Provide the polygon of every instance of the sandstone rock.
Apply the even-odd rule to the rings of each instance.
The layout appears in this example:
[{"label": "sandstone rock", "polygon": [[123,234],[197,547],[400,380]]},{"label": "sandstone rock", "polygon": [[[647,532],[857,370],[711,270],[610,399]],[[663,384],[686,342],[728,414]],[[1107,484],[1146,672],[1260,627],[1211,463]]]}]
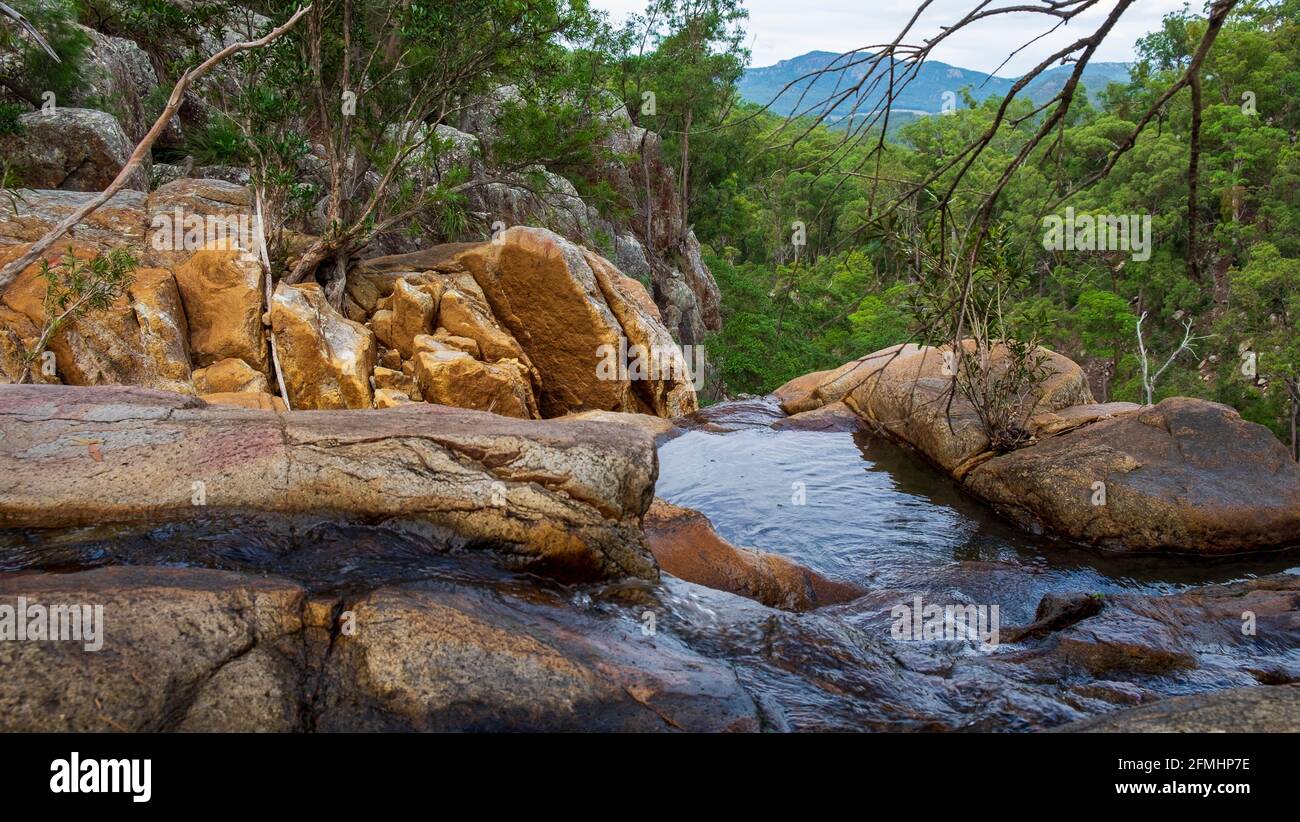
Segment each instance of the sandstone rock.
[{"label": "sandstone rock", "polygon": [[[845,395],[843,400],[862,416],[918,450],[939,466],[960,479],[970,467],[988,454],[990,445],[975,409],[959,392],[949,400],[953,378],[943,372],[948,366],[942,349],[925,348],[916,352],[885,359],[885,364]],[[1026,419],[1033,414],[1056,411],[1069,406],[1093,402],[1085,374],[1075,363],[1056,353],[1041,349],[1047,375],[1034,394],[1023,402],[1019,413]],[[989,369],[995,376],[1005,365],[1006,350],[999,345],[993,349]],[[967,350],[973,350],[973,341],[965,342]],[[845,373],[838,381],[848,381]]]},{"label": "sandstone rock", "polygon": [[1254,686],[1170,698],[1151,704],[1102,715],[1067,725],[1055,730],[1067,733],[1292,733],[1300,731],[1300,685],[1291,684],[1272,687]]},{"label": "sandstone rock", "polygon": [[525,419],[538,416],[525,368],[516,361],[508,360],[492,363],[479,361],[460,351],[431,352],[422,350],[415,358],[415,370],[422,396],[426,402],[469,408]]},{"label": "sandstone rock", "polygon": [[395,407],[402,405],[410,404],[414,401],[405,393],[393,389],[381,388],[375,389],[374,400],[374,407],[377,409],[383,409]]},{"label": "sandstone rock", "polygon": [[[592,409],[656,413],[662,416],[694,411],[695,397],[689,382],[671,373],[673,363],[681,364],[680,355],[664,327],[615,288],[612,265],[545,230],[516,227],[501,233],[492,242],[461,253],[458,260],[473,274],[497,318],[519,341],[543,379],[538,402],[545,417]],[[667,375],[654,373],[635,391],[626,371],[626,358],[634,346],[644,346],[648,359],[657,356],[668,361]],[[446,320],[440,312],[439,323],[458,333]]]},{"label": "sandstone rock", "polygon": [[[58,189],[68,191],[99,192],[108,187],[126,164],[134,146],[112,114],[90,109],[59,106],[49,111],[43,109],[19,115],[23,134],[0,139],[0,151],[10,162],[23,186],[35,189]],[[137,169],[125,187],[143,192],[148,190],[147,167]]]},{"label": "sandstone rock", "polygon": [[560,422],[571,421],[593,421],[606,422],[632,426],[654,437],[657,443],[661,444],[683,433],[670,419],[646,414],[594,410],[567,415],[553,419]]},{"label": "sandstone rock", "polygon": [[83,642],[0,642],[0,660],[8,674],[0,679],[0,726],[6,731],[51,732],[207,730],[220,731],[282,731],[300,728],[303,593],[301,586],[282,580],[201,569],[111,567],[71,574],[36,574],[0,577],[0,602],[14,608],[19,597],[49,606],[83,604],[102,607],[102,650],[88,653]]},{"label": "sandstone rock", "polygon": [[1112,402],[1070,406],[1053,412],[1046,412],[1030,417],[1028,429],[1034,436],[1039,438],[1056,435],[1104,419],[1141,410],[1142,406],[1135,403],[1121,402]]},{"label": "sandstone rock", "polygon": [[922,347],[910,343],[891,346],[847,363],[836,369],[807,374],[790,381],[775,390],[773,394],[787,413],[793,415],[818,409],[826,405],[841,401],[852,392],[875,380],[882,371],[900,359],[920,352]]},{"label": "sandstone rock", "polygon": [[455,336],[474,340],[483,359],[492,362],[504,359],[513,359],[529,363],[529,359],[514,336],[500,326],[480,292],[476,294],[452,287],[445,291],[440,302],[437,318],[438,325],[448,331],[448,336]]},{"label": "sandstone rock", "polygon": [[645,358],[650,372],[642,375],[630,370],[631,387],[639,402],[658,416],[673,418],[694,412],[699,407],[693,380],[698,376],[693,374],[672,337],[663,326],[657,309],[646,306],[644,287],[623,275],[607,260],[587,250],[583,255],[594,275],[604,297],[628,341],[628,348],[635,360],[638,356]]},{"label": "sandstone rock", "polygon": [[205,367],[228,358],[241,359],[255,370],[264,373],[268,371],[269,354],[262,316],[264,309],[264,275],[260,262],[245,250],[218,240],[195,253],[174,271],[189,325],[191,350],[196,365]]},{"label": "sandstone rock", "polygon": [[410,398],[419,398],[419,389],[416,379],[398,370],[394,370],[380,366],[376,366],[373,372],[374,383],[376,390],[387,390],[399,392]]},{"label": "sandstone rock", "polygon": [[251,253],[255,253],[257,240],[252,199],[248,187],[219,180],[183,178],[162,185],[148,196],[145,219],[148,233],[144,259],[147,264],[176,270],[184,265],[193,254],[207,247],[226,248],[235,245]]},{"label": "sandstone rock", "polygon": [[[580,612],[554,594],[521,595],[436,581],[392,586],[346,597],[310,597],[299,583],[281,578],[195,568],[110,567],[75,573],[10,575],[0,580],[0,605],[16,607],[21,596],[27,604],[102,606],[102,648],[89,653],[79,642],[2,642],[0,660],[8,674],[0,682],[0,730],[7,731],[460,731],[758,731],[758,710],[727,665],[697,655],[664,632],[651,639],[627,628],[625,618]],[[338,632],[334,612],[346,610],[353,615],[356,633]]]},{"label": "sandstone rock", "polygon": [[[1020,525],[1115,550],[1225,554],[1300,543],[1300,468],[1266,428],[1245,421],[1229,407],[1189,398],[1170,398],[1155,406],[1110,417],[983,463],[967,475],[966,488]],[[1104,504],[1096,504],[1099,483],[1104,483]]]},{"label": "sandstone rock", "polygon": [[[202,406],[197,399],[139,389],[0,385],[0,527],[52,528],[115,524],[154,527],[159,523],[250,511],[290,514],[333,512],[370,522],[391,518],[423,522],[443,530],[451,547],[492,547],[513,564],[573,579],[633,576],[655,579],[657,571],[641,537],[639,521],[651,498],[657,467],[652,439],[628,427],[587,422],[552,425],[421,403],[375,412],[273,412]],[[194,482],[206,483],[206,507],[192,505]]]},{"label": "sandstone rock", "polygon": [[[120,191],[71,230],[69,238],[55,243],[51,250],[65,251],[68,243],[102,252],[121,247],[129,251],[149,265],[158,265],[151,260],[143,259],[147,226],[145,194],[130,189]],[[47,190],[23,190],[13,207],[0,209],[0,245],[29,244],[40,239],[52,228],[99,193]]]},{"label": "sandstone rock", "polygon": [[[462,255],[499,320],[514,334],[542,375],[543,383],[539,403],[543,415],[550,417],[588,409],[637,410],[627,379],[600,379],[597,371],[602,359],[599,349],[620,351],[620,327],[604,299],[595,276],[579,248],[544,230],[513,228],[499,234],[494,241]],[[438,321],[454,333],[461,333],[441,314]]]},{"label": "sandstone rock", "polygon": [[379,365],[390,370],[397,371],[401,371],[403,360],[399,352],[392,349],[383,349],[378,359]]},{"label": "sandstone rock", "polygon": [[830,580],[779,555],[733,546],[718,535],[704,515],[691,509],[675,506],[657,498],[648,510],[643,522],[649,548],[663,570],[687,581],[751,598],[771,607],[803,612],[824,605],[851,600],[864,593],[855,586]]},{"label": "sandstone rock", "polygon": [[756,709],[727,665],[697,656],[663,633],[648,641],[638,629],[614,626],[591,615],[570,612],[550,597],[519,598],[447,583],[385,587],[350,605],[362,629],[337,641],[331,655],[319,729],[526,731],[758,731]]},{"label": "sandstone rock", "polygon": [[257,393],[269,393],[270,389],[266,375],[255,370],[241,359],[227,358],[216,362],[205,368],[195,370],[193,374],[194,385],[199,394],[232,393],[252,392]]},{"label": "sandstone rock", "polygon": [[436,341],[450,348],[462,351],[477,359],[482,359],[482,354],[480,346],[474,339],[453,335],[444,328],[439,328],[433,337]]},{"label": "sandstone rock", "polygon": [[237,391],[233,392],[221,392],[204,394],[199,398],[211,405],[226,406],[278,412],[285,412],[287,409],[282,399],[266,392],[252,391]]},{"label": "sandstone rock", "polygon": [[391,297],[391,320],[389,324],[389,337],[385,344],[399,351],[405,359],[414,355],[414,340],[416,336],[430,333],[432,320],[437,311],[441,288],[436,283],[422,287],[413,284],[405,279],[396,281]]},{"label": "sandstone rock", "polygon": [[[135,270],[133,283],[115,303],[104,310],[89,312],[64,326],[51,338],[47,350],[54,353],[58,380],[73,385],[137,385],[192,394],[186,321],[172,273],[158,269],[140,268]],[[27,346],[34,346],[46,321],[44,302],[47,286],[38,262],[26,268],[0,298],[11,312],[0,316],[0,322]],[[26,246],[0,247],[0,266],[24,252]],[[66,254],[51,248],[43,257],[56,266]],[[92,248],[74,248],[75,255],[83,260],[95,256]],[[17,373],[9,373],[9,379],[16,379]]]},{"label": "sandstone rock", "polygon": [[374,334],[365,326],[346,319],[330,306],[320,286],[315,283],[292,285],[281,283],[273,294],[271,317],[290,405],[296,409],[372,408],[373,400],[370,378],[375,365],[376,350]]}]

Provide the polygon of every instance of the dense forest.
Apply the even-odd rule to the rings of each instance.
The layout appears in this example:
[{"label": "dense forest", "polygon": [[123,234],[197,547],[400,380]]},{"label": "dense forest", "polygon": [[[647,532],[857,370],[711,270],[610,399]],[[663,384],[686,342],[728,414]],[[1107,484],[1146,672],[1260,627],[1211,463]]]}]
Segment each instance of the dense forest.
[{"label": "dense forest", "polygon": [[[154,147],[155,160],[248,167],[274,219],[273,256],[291,282],[303,279],[394,231],[436,242],[484,236],[468,205],[476,162],[506,170],[540,191],[549,186],[542,170],[565,177],[586,202],[617,218],[637,209],[592,169],[622,159],[608,140],[609,112],[622,104],[634,123],[661,134],[681,202],[722,292],[723,327],[706,340],[725,393],[763,393],[787,380],[901,341],[938,342],[947,331],[930,321],[940,309],[929,261],[942,254],[943,220],[966,220],[1008,166],[1015,168],[988,216],[988,241],[981,246],[977,286],[997,305],[998,334],[1046,344],[1085,365],[1100,400],[1150,401],[1181,394],[1226,402],[1296,446],[1295,428],[1300,406],[1300,347],[1296,333],[1300,287],[1300,0],[1236,3],[1201,68],[1200,107],[1186,87],[1159,106],[1156,119],[1098,180],[1117,144],[1188,65],[1207,24],[1206,14],[1185,8],[1139,42],[1129,82],[1082,94],[1049,140],[1018,156],[1045,116],[1037,103],[1017,97],[939,212],[920,201],[941,198],[953,155],[991,126],[1002,101],[960,87],[956,109],[889,128],[884,122],[856,132],[817,116],[783,117],[738,97],[746,63],[744,8],[734,0],[653,0],[643,14],[617,23],[581,2],[485,0],[430,5],[353,0],[315,6],[302,29],[273,47],[233,59],[235,83],[207,96],[211,110],[179,141]],[[44,93],[91,100],[110,110],[122,101],[96,99],[77,63],[88,42],[77,21],[141,42],[165,88],[229,31],[233,6],[221,1],[178,5],[158,0],[46,0],[19,5],[61,59],[10,29],[1,77],[0,133],[16,132],[20,113],[39,106]],[[1052,215],[1150,220],[1149,246],[1141,251],[1046,247]],[[511,87],[486,157],[464,158],[431,127],[466,124],[478,98]],[[330,170],[325,200],[294,171],[312,145],[324,143]],[[882,217],[873,203],[917,180],[929,181]],[[362,88],[357,116],[341,117],[326,103]],[[296,6],[275,1],[246,4],[273,21],[286,19]],[[1199,136],[1196,180],[1187,179],[1193,119]],[[354,196],[369,173],[380,180],[371,198]],[[161,94],[142,103],[152,116],[167,102]],[[611,238],[596,234],[586,241],[610,253]],[[314,238],[306,248],[294,248],[295,228]]]}]

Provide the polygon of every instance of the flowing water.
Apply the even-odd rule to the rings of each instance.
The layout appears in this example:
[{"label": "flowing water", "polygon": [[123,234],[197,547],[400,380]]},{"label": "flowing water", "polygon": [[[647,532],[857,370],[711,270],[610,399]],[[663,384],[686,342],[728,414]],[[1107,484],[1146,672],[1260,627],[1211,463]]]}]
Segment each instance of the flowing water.
[{"label": "flowing water", "polygon": [[[1113,555],[1022,532],[970,497],[916,453],[884,437],[865,433],[777,430],[763,424],[761,415],[720,431],[694,429],[660,447],[657,495],[675,504],[697,509],[708,516],[717,531],[732,543],[778,553],[826,575],[872,589],[922,590],[953,587],[979,602],[999,602],[1004,621],[1028,622],[1043,594],[1051,592],[1168,594],[1204,584],[1229,582],[1282,571],[1300,572],[1300,560],[1294,553],[1209,560],[1191,557]],[[711,414],[726,416],[725,406]]]},{"label": "flowing water", "polygon": [[568,586],[510,571],[488,553],[414,523],[359,524],[319,518],[218,517],[124,533],[100,528],[53,533],[14,531],[0,533],[0,572],[67,571],[109,564],[188,565],[289,576],[316,591],[363,591],[392,582],[437,578],[507,588],[522,598],[545,590],[560,593],[575,608],[639,627],[647,604],[657,610],[660,628],[703,654],[729,661],[761,710],[766,727],[777,729],[1029,729],[1050,727],[1157,694],[1185,693],[1250,683],[1253,668],[1265,665],[1300,671],[1300,648],[1215,648],[1211,665],[1156,678],[1079,675],[1073,666],[1013,645],[989,648],[974,642],[891,642],[891,609],[920,595],[930,602],[998,606],[1002,627],[1028,624],[1044,594],[1065,593],[1160,595],[1281,572],[1300,574],[1296,552],[1212,560],[1164,556],[1114,556],[1019,531],[961,491],[956,484],[906,448],[868,433],[780,430],[783,416],[764,400],[717,405],[695,417],[688,432],[659,446],[658,497],[706,513],[719,533],[732,543],[772,552],[863,589],[863,597],[803,615],[775,611],[748,600],[667,577],[659,588],[626,584]]}]

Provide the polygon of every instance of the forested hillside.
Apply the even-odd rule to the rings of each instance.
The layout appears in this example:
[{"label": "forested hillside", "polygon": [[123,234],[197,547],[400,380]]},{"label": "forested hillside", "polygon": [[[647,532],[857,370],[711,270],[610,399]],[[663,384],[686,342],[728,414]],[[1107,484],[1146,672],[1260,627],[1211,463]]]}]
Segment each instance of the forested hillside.
[{"label": "forested hillside", "polygon": [[[1095,105],[1077,103],[1048,145],[1034,150],[1012,176],[993,213],[995,254],[984,270],[996,282],[1009,333],[1038,340],[1086,365],[1099,399],[1145,401],[1137,320],[1153,375],[1186,337],[1193,338],[1154,385],[1154,399],[1183,394],[1226,402],[1290,441],[1300,398],[1300,337],[1295,333],[1300,301],[1300,67],[1300,2],[1241,5],[1228,19],[1204,65],[1195,250],[1188,255],[1189,90],[1174,95],[1103,180],[1081,188],[1188,63],[1207,22],[1194,12],[1177,13],[1139,43],[1130,83],[1106,88]],[[801,126],[741,104],[728,114],[728,128],[714,138],[718,160],[696,159],[697,167],[718,169],[695,174],[691,215],[723,292],[724,326],[710,349],[732,391],[763,392],[788,379],[903,340],[923,326],[928,298],[920,260],[935,249],[935,224],[900,209],[890,217],[892,231],[862,224],[872,188],[899,189],[901,180],[924,179],[990,126],[1001,100],[967,98],[960,111],[907,124],[883,153],[882,166],[861,161],[874,146],[871,140],[850,141],[819,125],[796,141]],[[1045,215],[1086,214],[1151,216],[1150,258],[1122,251],[1046,250]],[[954,223],[966,217],[1039,125],[1032,102],[1016,100],[1008,117],[953,197]],[[795,245],[796,221],[806,228],[806,246]],[[950,171],[927,187],[937,198]]]}]

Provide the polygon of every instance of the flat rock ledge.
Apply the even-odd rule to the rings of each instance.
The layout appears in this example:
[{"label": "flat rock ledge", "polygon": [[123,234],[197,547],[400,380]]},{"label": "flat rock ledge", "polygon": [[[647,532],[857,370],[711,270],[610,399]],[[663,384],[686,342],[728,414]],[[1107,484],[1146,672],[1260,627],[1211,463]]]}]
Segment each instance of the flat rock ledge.
[{"label": "flat rock ledge", "polygon": [[645,544],[639,524],[652,499],[658,463],[652,436],[631,426],[589,421],[546,422],[511,419],[488,413],[427,404],[406,405],[381,411],[291,412],[210,405],[197,398],[135,387],[0,386],[0,528],[50,529],[113,525],[132,527],[223,514],[338,514],[366,523],[408,519],[428,523],[444,534],[449,548],[496,548],[513,564],[563,579],[657,578],[658,569]]},{"label": "flat rock ledge", "polygon": [[68,574],[19,574],[0,579],[0,605],[100,607],[102,629],[92,650],[82,641],[0,641],[0,666],[11,675],[0,678],[0,729],[6,732],[171,731],[237,732],[474,731],[754,731],[760,728],[759,712],[728,665],[698,655],[664,633],[646,637],[632,618],[607,618],[577,609],[558,595],[534,591],[528,595],[437,580],[387,585],[362,594],[317,596],[289,579],[208,569],[115,566]]},{"label": "flat rock ledge", "polygon": [[1275,686],[1253,686],[1171,698],[1153,704],[1136,707],[1072,723],[1055,730],[1066,733],[1294,733],[1300,731],[1300,683]]},{"label": "flat rock ledge", "polygon": [[[947,402],[953,377],[944,375],[944,349],[901,345],[870,354],[832,371],[808,374],[777,388],[772,397],[793,423],[817,413],[835,416],[845,405],[871,427],[912,448],[962,484],[967,491],[1031,533],[1045,533],[1119,553],[1173,553],[1223,555],[1300,546],[1300,467],[1266,427],[1243,420],[1234,408],[1198,399],[1174,396],[1152,406],[1094,402],[1081,368],[1064,356],[1042,349],[1048,377],[1022,407],[1031,440],[1017,450],[998,454],[983,433],[973,406],[960,395]],[[993,372],[1004,366],[1000,348],[991,356]]]}]

